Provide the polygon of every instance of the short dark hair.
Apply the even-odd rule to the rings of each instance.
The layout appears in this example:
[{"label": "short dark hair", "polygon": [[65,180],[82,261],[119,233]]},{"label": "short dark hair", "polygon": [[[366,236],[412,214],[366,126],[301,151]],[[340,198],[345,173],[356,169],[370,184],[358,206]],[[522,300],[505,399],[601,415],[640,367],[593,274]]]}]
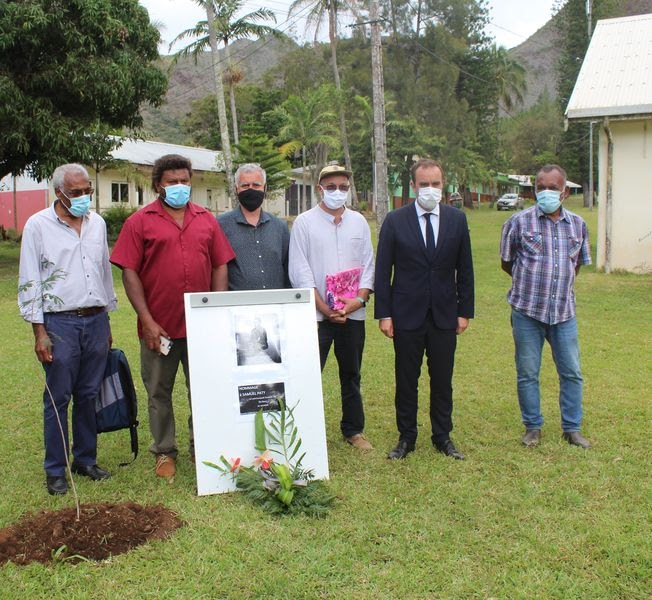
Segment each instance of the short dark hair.
[{"label": "short dark hair", "polygon": [[415,176],[417,169],[421,168],[425,168],[436,167],[440,169],[442,175],[442,179],[444,179],[445,175],[443,167],[440,162],[430,158],[421,158],[414,163],[411,168],[411,181],[415,183]]},{"label": "short dark hair", "polygon": [[161,180],[164,172],[170,170],[187,169],[191,178],[193,173],[192,170],[191,161],[185,157],[177,154],[169,154],[160,157],[154,162],[152,172],[152,187],[154,192],[158,192],[157,187]]},{"label": "short dark hair", "polygon": [[557,171],[563,176],[564,180],[565,187],[567,183],[567,175],[565,170],[560,166],[556,164],[547,164],[540,168],[536,175],[535,180],[535,186],[536,184],[536,179],[538,179],[538,175],[543,172],[544,173],[549,173],[553,171]]}]

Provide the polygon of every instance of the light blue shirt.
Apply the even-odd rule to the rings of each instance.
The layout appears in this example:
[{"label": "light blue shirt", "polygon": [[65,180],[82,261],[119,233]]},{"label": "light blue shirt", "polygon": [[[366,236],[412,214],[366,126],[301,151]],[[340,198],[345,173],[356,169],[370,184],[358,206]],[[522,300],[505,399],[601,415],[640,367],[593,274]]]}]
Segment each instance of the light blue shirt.
[{"label": "light blue shirt", "polygon": [[83,217],[80,234],[57,216],[54,204],[29,218],[23,231],[20,254],[18,302],[22,318],[31,323],[44,323],[43,314],[49,312],[57,312],[97,306],[106,307],[107,311],[115,310],[117,303],[109,260],[105,220],[92,211]]}]

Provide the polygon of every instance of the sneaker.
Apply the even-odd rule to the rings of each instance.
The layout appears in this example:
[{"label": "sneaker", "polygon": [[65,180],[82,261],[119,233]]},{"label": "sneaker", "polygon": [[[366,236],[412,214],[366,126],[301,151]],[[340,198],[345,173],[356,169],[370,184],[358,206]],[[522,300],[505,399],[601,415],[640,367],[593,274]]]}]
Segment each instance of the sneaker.
[{"label": "sneaker", "polygon": [[356,448],[360,450],[371,450],[374,448],[363,433],[359,433],[349,437],[345,437],[345,440],[350,444]]},{"label": "sneaker", "polygon": [[160,454],[156,456],[156,461],[155,474],[159,477],[170,479],[174,478],[176,471],[175,459],[168,455],[164,454]]}]

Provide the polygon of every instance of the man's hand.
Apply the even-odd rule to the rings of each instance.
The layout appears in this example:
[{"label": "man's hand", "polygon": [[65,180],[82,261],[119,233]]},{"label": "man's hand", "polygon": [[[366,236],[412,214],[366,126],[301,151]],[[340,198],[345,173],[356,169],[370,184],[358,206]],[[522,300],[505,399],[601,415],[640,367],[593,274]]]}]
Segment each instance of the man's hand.
[{"label": "man's hand", "polygon": [[35,344],[35,352],[40,363],[51,363],[53,360],[52,347],[52,343],[49,337],[45,332],[41,335],[36,337]]},{"label": "man's hand", "polygon": [[468,327],[469,323],[469,319],[462,317],[458,317],[457,320],[458,324],[456,329],[456,333],[457,335],[461,335]]},{"label": "man's hand", "polygon": [[394,335],[393,322],[392,318],[385,318],[379,320],[379,327],[381,331],[385,336],[392,339]]},{"label": "man's hand", "polygon": [[342,296],[337,296],[339,301],[344,304],[344,307],[337,312],[344,312],[344,315],[348,315],[362,308],[361,302],[356,298],[350,298]]},{"label": "man's hand", "polygon": [[160,338],[161,336],[169,338],[169,336],[162,327],[161,327],[152,319],[149,323],[142,323],[143,337],[148,348],[160,354]]},{"label": "man's hand", "polygon": [[344,324],[347,320],[347,314],[344,309],[334,310],[334,311],[327,315],[326,315],[330,322],[338,324]]}]

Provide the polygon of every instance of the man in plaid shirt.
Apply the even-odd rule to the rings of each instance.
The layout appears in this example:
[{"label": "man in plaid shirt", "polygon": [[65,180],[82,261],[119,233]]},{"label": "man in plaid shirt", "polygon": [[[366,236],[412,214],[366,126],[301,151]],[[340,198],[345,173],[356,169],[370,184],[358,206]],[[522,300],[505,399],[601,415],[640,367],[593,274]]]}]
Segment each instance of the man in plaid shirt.
[{"label": "man in plaid shirt", "polygon": [[565,170],[556,165],[546,165],[538,172],[535,185],[537,202],[535,206],[511,217],[503,226],[500,251],[502,269],[512,277],[512,286],[506,297],[512,308],[511,320],[515,349],[518,400],[526,430],[521,442],[531,448],[539,443],[544,420],[540,408],[540,394],[539,377],[544,339],[550,344],[560,383],[559,399],[563,437],[568,443],[590,449],[590,442],[580,434],[582,414],[582,393],[583,381],[580,368],[579,348],[575,310],[574,282],[581,265],[591,263],[587,226],[582,218],[561,206],[568,193]]}]

